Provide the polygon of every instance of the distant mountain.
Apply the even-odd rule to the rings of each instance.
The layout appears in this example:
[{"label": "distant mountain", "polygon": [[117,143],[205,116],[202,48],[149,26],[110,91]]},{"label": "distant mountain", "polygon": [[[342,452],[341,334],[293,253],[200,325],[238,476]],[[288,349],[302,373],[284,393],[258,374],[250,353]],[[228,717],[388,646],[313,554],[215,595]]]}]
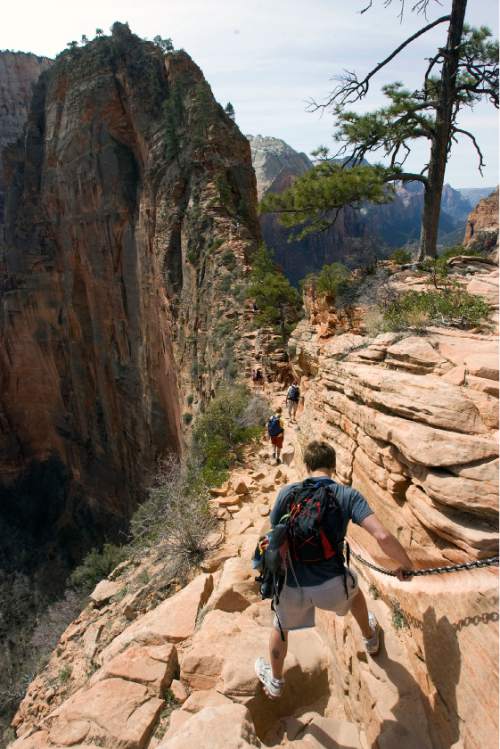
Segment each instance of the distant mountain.
[{"label": "distant mountain", "polygon": [[[394,200],[384,205],[372,205],[368,203],[360,209],[345,208],[340,214],[335,225],[325,232],[313,235],[299,241],[290,241],[291,231],[282,227],[276,216],[268,214],[261,217],[261,227],[265,243],[273,249],[277,260],[290,280],[295,284],[307,274],[318,270],[326,263],[341,261],[352,267],[362,264],[374,257],[385,257],[395,248],[416,243],[420,235],[423,204],[423,187],[419,182],[397,184]],[[296,177],[303,174],[312,167],[312,161],[303,153],[298,153],[282,140],[258,135],[249,137],[252,153],[252,161],[256,174],[259,199],[269,192],[278,193],[288,188]],[[461,242],[464,234],[467,216],[485,192],[489,194],[492,190],[477,188],[456,190],[447,184],[443,188],[442,207],[439,228],[439,242],[447,246]]]},{"label": "distant mountain", "polygon": [[297,152],[282,140],[275,138],[259,135],[255,136],[247,135],[252,149],[252,161],[257,179],[258,196],[260,200],[266,192],[273,191],[273,183],[277,178],[283,180],[283,175],[289,174],[293,176],[299,176],[307,171],[312,167],[312,163],[305,153]]},{"label": "distant mountain", "polygon": [[497,188],[493,187],[467,188],[456,188],[461,194],[469,203],[471,208],[475,207],[481,199],[488,197]]}]

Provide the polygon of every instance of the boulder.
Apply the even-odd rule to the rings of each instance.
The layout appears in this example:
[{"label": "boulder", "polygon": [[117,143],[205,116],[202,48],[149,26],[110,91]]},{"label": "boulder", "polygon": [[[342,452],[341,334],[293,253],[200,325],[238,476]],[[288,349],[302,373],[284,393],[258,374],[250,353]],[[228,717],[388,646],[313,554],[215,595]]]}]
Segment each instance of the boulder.
[{"label": "boulder", "polygon": [[159,697],[170,684],[178,665],[176,646],[169,644],[159,646],[144,646],[132,645],[121,653],[110,660],[91,678],[91,684],[101,680],[116,677],[140,683],[152,688]]},{"label": "boulder", "polygon": [[330,397],[337,410],[347,414],[349,418],[370,436],[394,445],[404,457],[413,462],[431,466],[445,466],[458,463],[467,463],[497,457],[498,447],[493,437],[454,433],[441,428],[437,429],[421,423],[382,412],[361,403],[355,402],[341,393],[331,392]]},{"label": "boulder", "polygon": [[176,702],[182,705],[188,698],[188,692],[185,686],[181,681],[177,679],[173,679],[170,685],[170,690]]},{"label": "boulder", "polygon": [[149,697],[147,689],[144,685],[118,678],[111,678],[98,682],[89,688],[78,691],[67,700],[52,714],[54,718],[49,735],[50,740],[53,744],[66,746],[88,741],[103,745],[111,749],[142,749],[145,745],[164,703],[160,698]]},{"label": "boulder", "polygon": [[238,548],[236,544],[226,543],[207,556],[201,563],[201,569],[205,572],[213,572],[220,568],[220,567],[225,561],[238,555]]},{"label": "boulder", "polygon": [[124,583],[122,583],[105,579],[100,581],[90,595],[90,599],[98,606],[101,606],[105,604],[124,587]]},{"label": "boulder", "polygon": [[337,390],[341,387],[344,394],[361,402],[367,406],[434,427],[471,434],[481,434],[487,430],[474,403],[468,398],[462,389],[444,382],[441,378],[431,375],[425,377],[363,365],[343,364],[336,367],[333,379],[331,374],[326,380],[327,386]]},{"label": "boulder", "polygon": [[193,749],[193,747],[206,747],[212,749],[248,749],[262,746],[255,733],[248,710],[242,705],[233,703],[225,705],[206,707],[181,725],[173,736],[167,738],[159,745],[158,749]]},{"label": "boulder", "polygon": [[393,344],[387,349],[387,353],[385,359],[386,364],[412,372],[419,374],[429,374],[447,362],[443,356],[439,355],[428,341],[424,337],[408,336],[402,340]]},{"label": "boulder", "polygon": [[212,609],[218,609],[229,612],[242,611],[258,599],[254,573],[248,560],[238,557],[226,561],[222,569],[222,573],[208,602],[208,607]]},{"label": "boulder", "polygon": [[211,574],[202,574],[197,577],[187,586],[138,619],[129,626],[119,635],[101,652],[99,659],[101,663],[105,663],[124,649],[132,642],[147,645],[157,645],[169,642],[175,643],[187,639],[194,631],[198,612],[208,599],[213,589],[213,579]]}]

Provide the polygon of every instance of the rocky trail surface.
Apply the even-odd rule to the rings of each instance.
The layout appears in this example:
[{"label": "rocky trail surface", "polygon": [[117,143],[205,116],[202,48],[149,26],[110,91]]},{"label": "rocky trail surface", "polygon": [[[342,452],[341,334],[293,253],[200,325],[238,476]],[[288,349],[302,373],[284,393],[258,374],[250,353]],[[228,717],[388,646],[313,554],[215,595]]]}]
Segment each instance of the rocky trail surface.
[{"label": "rocky trail surface", "polygon": [[[428,733],[425,698],[412,672],[388,598],[397,599],[403,586],[408,596],[418,596],[422,587],[428,591],[429,581],[414,580],[407,584],[390,579],[384,580],[385,594],[370,602],[385,632],[381,654],[375,660],[365,654],[360,634],[351,616],[332,622],[330,615],[320,618],[317,629],[292,633],[285,671],[286,685],[282,698],[271,702],[265,697],[253,671],[255,658],[266,654],[271,617],[269,601],[260,601],[249,561],[258,538],[268,526],[268,516],[279,486],[297,478],[300,427],[288,428],[282,466],[272,464],[267,446],[249,457],[244,471],[234,471],[228,483],[214,492],[213,507],[220,520],[220,543],[188,586],[143,612],[146,581],[153,572],[147,560],[131,570],[127,564],[98,585],[91,597],[91,603],[64,634],[46,672],[33,682],[15,720],[19,737],[11,749],[60,749],[67,746],[136,749],[178,749],[196,746],[226,749],[263,746],[272,747],[366,749],[373,747],[431,749],[434,745]],[[349,654],[347,672],[343,674],[333,656],[332,646]],[[450,583],[441,578],[430,581],[433,594],[438,596]],[[367,592],[380,576],[375,573],[368,579],[360,568],[362,588]],[[456,586],[478,583],[461,572],[452,582]],[[361,722],[349,704],[355,696],[365,717]],[[144,584],[130,594],[134,579]],[[475,575],[487,575],[488,571],[478,570]],[[347,694],[357,686],[358,695]]]}]

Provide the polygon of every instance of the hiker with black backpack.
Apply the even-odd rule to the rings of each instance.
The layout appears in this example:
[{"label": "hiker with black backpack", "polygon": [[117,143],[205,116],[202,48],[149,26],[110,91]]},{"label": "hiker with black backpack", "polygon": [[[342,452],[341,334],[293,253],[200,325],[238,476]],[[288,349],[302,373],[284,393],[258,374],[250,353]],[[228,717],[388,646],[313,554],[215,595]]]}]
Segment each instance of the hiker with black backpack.
[{"label": "hiker with black backpack", "polygon": [[275,460],[278,465],[281,461],[280,457],[284,439],[284,429],[282,415],[282,408],[279,406],[269,420],[267,425],[268,433],[273,449],[273,457]]},{"label": "hiker with black backpack", "polygon": [[295,418],[299,402],[300,396],[300,390],[296,381],[288,389],[286,399],[286,403],[288,410],[289,417],[291,421],[295,421]]},{"label": "hiker with black backpack", "polygon": [[308,444],[304,453],[304,460],[309,476],[304,481],[284,486],[279,493],[270,516],[272,530],[261,541],[254,558],[254,566],[261,566],[261,596],[271,598],[275,616],[269,644],[270,662],[261,657],[255,662],[255,671],[267,695],[272,698],[279,698],[284,686],[283,669],[288,643],[288,631],[313,627],[315,623],[315,608],[330,611],[342,617],[351,611],[361,630],[367,652],[373,657],[378,653],[380,629],[374,614],[368,611],[366,600],[358,585],[356,573],[349,569],[349,561],[344,555],[344,542],[348,524],[351,520],[369,532],[377,541],[382,551],[399,565],[395,572],[399,580],[409,580],[407,573],[413,565],[400,543],[379,521],[361,494],[350,487],[336,483],[331,477],[335,469],[336,457],[334,449],[325,442],[313,441]]}]

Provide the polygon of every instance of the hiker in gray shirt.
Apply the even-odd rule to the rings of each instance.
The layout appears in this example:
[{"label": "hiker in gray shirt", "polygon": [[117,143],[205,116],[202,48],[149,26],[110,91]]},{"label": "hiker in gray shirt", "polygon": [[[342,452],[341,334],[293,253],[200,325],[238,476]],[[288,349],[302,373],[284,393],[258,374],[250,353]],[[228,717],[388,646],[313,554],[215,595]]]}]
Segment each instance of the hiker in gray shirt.
[{"label": "hiker in gray shirt", "polygon": [[[255,669],[267,695],[272,698],[279,697],[284,687],[283,668],[287,650],[289,630],[308,628],[315,626],[315,609],[320,608],[344,617],[350,610],[361,630],[367,652],[373,656],[378,653],[380,629],[374,614],[368,611],[365,597],[358,585],[357,575],[346,567],[343,552],[343,543],[350,520],[369,532],[377,541],[382,551],[399,565],[395,572],[399,580],[408,580],[407,572],[414,566],[400,543],[379,521],[362,495],[354,489],[334,482],[331,477],[336,465],[335,450],[325,442],[313,441],[308,444],[304,453],[304,461],[309,475],[306,480],[285,486],[279,493],[270,516],[273,529],[286,517],[288,540],[288,561],[284,584],[278,602],[274,603],[275,614],[274,625],[270,638],[270,663],[259,657],[255,664]],[[314,512],[319,512],[322,501],[325,507],[317,536],[304,539],[300,537],[300,523],[306,526]],[[300,511],[300,507],[307,507],[307,517]]]}]

